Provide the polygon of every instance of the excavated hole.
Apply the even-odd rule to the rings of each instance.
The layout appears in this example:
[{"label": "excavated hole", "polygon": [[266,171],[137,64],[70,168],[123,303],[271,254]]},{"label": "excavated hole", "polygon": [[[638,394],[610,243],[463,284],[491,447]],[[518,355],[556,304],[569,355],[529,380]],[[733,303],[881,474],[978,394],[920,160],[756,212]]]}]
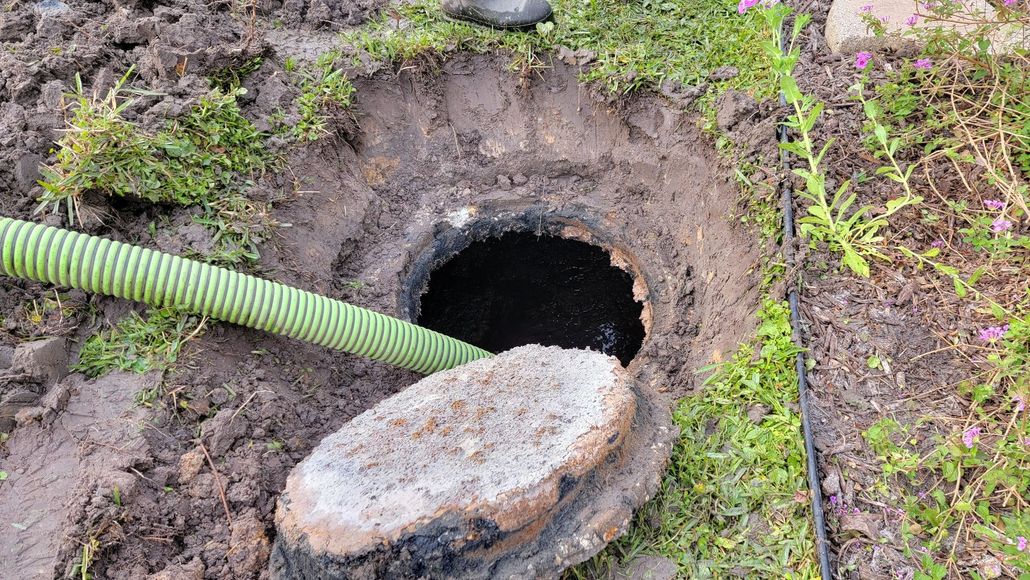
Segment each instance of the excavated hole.
[{"label": "excavated hole", "polygon": [[634,281],[629,273],[612,265],[611,256],[601,248],[576,240],[527,232],[508,232],[501,236],[475,242],[431,272],[419,309],[418,324],[458,338],[494,352],[500,352],[526,344],[593,349],[616,357],[626,367],[640,349],[646,334],[641,317],[644,305],[633,298]]}]

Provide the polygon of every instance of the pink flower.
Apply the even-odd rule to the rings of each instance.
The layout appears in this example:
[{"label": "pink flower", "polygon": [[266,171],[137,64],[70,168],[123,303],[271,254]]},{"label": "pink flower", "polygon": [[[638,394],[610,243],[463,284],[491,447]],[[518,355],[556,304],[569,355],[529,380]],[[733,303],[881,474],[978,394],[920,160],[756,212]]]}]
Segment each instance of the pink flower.
[{"label": "pink flower", "polygon": [[883,16],[879,18],[880,23],[884,25],[885,25],[890,21],[890,17],[888,16]]},{"label": "pink flower", "polygon": [[744,14],[749,9],[753,7],[758,4],[759,0],[740,0],[738,4],[738,14]]},{"label": "pink flower", "polygon": [[1015,5],[1018,1],[1019,0],[1003,0],[1004,5],[1008,7]]},{"label": "pink flower", "polygon": [[1016,540],[1017,545],[1016,547],[1018,551],[1022,552],[1027,550],[1028,545],[1028,541],[1026,537],[1022,536],[1018,536]]},{"label": "pink flower", "polygon": [[913,67],[917,69],[928,70],[932,68],[932,63],[931,59],[927,58],[917,59],[913,64]]},{"label": "pink flower", "polygon": [[1006,324],[1002,326],[988,327],[980,331],[979,338],[984,341],[993,342],[1004,337],[1010,326]]},{"label": "pink flower", "polygon": [[912,14],[904,21],[907,26],[914,26],[918,21],[918,15],[914,14]]},{"label": "pink flower", "polygon": [[993,210],[999,210],[1004,209],[1005,205],[1004,201],[1000,200],[992,199],[988,199],[983,201],[983,205],[987,208]]},{"label": "pink flower", "polygon": [[974,446],[976,438],[978,437],[981,432],[981,427],[971,427],[963,432],[962,439],[965,446],[970,449]]},{"label": "pink flower", "polygon": [[991,227],[992,232],[997,233],[1001,233],[1010,229],[1013,225],[1011,221],[999,217],[992,222]]},{"label": "pink flower", "polygon": [[867,67],[873,56],[870,52],[857,52],[854,65],[858,69],[863,70]]},{"label": "pink flower", "polygon": [[864,13],[872,12],[873,6],[870,4],[867,5],[865,5],[860,8],[860,11]]},{"label": "pink flower", "polygon": [[939,240],[935,240],[929,245],[933,248],[937,248],[939,249],[945,247],[945,243],[943,240],[937,239]]},{"label": "pink flower", "polygon": [[1026,402],[1023,396],[1017,394],[1013,399],[1015,403],[1015,412],[1020,413],[1025,410],[1026,406]]},{"label": "pink flower", "polygon": [[1022,444],[1025,446],[1030,447],[1030,436],[1029,436],[1022,438]]},{"label": "pink flower", "polygon": [[930,11],[934,10],[935,4],[932,2],[925,2],[921,5],[923,10]]}]

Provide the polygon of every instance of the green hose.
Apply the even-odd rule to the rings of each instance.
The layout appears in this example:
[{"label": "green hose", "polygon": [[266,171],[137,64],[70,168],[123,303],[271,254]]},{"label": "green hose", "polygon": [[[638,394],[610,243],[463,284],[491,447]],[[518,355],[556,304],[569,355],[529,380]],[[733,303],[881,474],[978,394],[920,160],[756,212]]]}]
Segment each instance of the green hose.
[{"label": "green hose", "polygon": [[156,307],[179,306],[193,313],[318,344],[426,374],[448,369],[491,355],[487,351],[428,329],[333,299],[215,266],[98,237],[24,221],[0,217],[0,271],[9,276],[59,285],[142,302]]}]

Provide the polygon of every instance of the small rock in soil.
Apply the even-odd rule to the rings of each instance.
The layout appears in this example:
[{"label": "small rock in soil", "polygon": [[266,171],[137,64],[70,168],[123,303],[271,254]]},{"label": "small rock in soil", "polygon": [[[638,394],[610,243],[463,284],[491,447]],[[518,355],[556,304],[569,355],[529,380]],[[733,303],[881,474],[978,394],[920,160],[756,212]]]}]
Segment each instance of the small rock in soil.
[{"label": "small rock in soil", "polygon": [[24,409],[35,405],[40,395],[34,391],[23,388],[14,388],[0,395],[0,433],[8,433],[13,430],[16,424],[16,416]]},{"label": "small rock in soil", "polygon": [[270,543],[266,534],[264,526],[252,509],[241,516],[237,516],[231,525],[229,559],[230,564],[236,577],[249,577],[260,572],[267,561],[270,551]]},{"label": "small rock in soil", "polygon": [[37,14],[42,15],[46,14],[51,15],[57,15],[67,13],[69,9],[69,6],[59,0],[42,0],[34,5],[34,10]]},{"label": "small rock in soil", "polygon": [[15,349],[12,360],[12,370],[16,373],[24,374],[35,380],[42,381],[48,384],[54,384],[68,373],[68,356],[67,341],[59,336],[36,341],[21,343]]},{"label": "small rock in soil", "polygon": [[191,561],[185,564],[171,564],[166,567],[160,572],[148,576],[148,580],[204,580],[205,567],[200,557],[194,557]]},{"label": "small rock in soil", "polygon": [[708,79],[715,82],[728,80],[734,78],[739,75],[739,68],[727,65],[726,66],[722,66],[716,69],[709,75]]},{"label": "small rock in soil", "polygon": [[753,423],[757,424],[761,423],[765,416],[769,414],[769,408],[761,404],[757,404],[749,408],[747,412],[747,416]]},{"label": "small rock in soil", "polygon": [[13,363],[13,355],[15,350],[12,346],[4,345],[0,345],[0,370],[4,370],[10,368]]},{"label": "small rock in soil", "polygon": [[668,558],[653,556],[637,556],[625,568],[616,574],[616,580],[674,580],[678,574],[678,566],[674,561]]},{"label": "small rock in soil", "polygon": [[209,451],[213,455],[222,455],[229,450],[235,441],[246,434],[247,427],[245,421],[233,421],[234,409],[222,409],[212,418],[202,423],[202,433]]},{"label": "small rock in soil", "polygon": [[821,485],[823,493],[828,496],[840,494],[842,490],[841,488],[839,472],[835,469],[832,469],[822,480]]},{"label": "small rock in soil", "polygon": [[20,157],[15,166],[14,175],[16,182],[23,187],[30,187],[36,183],[40,178],[39,166],[41,162],[41,158],[39,155],[30,153]]},{"label": "small rock in soil", "polygon": [[882,519],[879,515],[867,513],[850,513],[842,516],[840,520],[841,529],[847,532],[856,532],[867,537],[867,538],[878,542]]},{"label": "small rock in soil", "polygon": [[191,482],[199,474],[203,467],[206,458],[200,448],[197,447],[182,455],[179,462],[178,480],[180,484],[186,484]]},{"label": "small rock in soil", "polygon": [[717,104],[716,122],[720,130],[727,132],[733,130],[737,125],[758,113],[758,103],[748,95],[730,88],[718,99]]}]

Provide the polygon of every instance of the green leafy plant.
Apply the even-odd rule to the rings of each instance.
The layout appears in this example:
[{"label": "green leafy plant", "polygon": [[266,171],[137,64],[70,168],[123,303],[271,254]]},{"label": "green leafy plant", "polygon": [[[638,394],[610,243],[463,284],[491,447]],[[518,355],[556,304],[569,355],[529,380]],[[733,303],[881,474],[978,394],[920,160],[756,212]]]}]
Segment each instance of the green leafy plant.
[{"label": "green leafy plant", "polygon": [[294,137],[302,141],[314,141],[330,133],[329,124],[336,117],[347,112],[351,105],[355,89],[343,70],[335,66],[340,56],[338,52],[329,52],[319,56],[313,65],[298,69],[296,62],[287,59],[285,67],[288,72],[295,72],[301,93],[295,102],[300,119],[292,129]]},{"label": "green leafy plant", "polygon": [[889,476],[899,473],[907,474],[914,477],[915,471],[919,465],[919,456],[895,441],[899,436],[903,439],[908,436],[908,431],[893,419],[882,419],[868,428],[863,435],[882,463],[884,476]]},{"label": "green leafy plant", "polygon": [[243,89],[224,94],[216,89],[206,96],[184,117],[170,121],[165,129],[154,135],[148,135],[135,124],[125,119],[123,113],[134,102],[128,95],[140,92],[124,89],[129,72],[101,99],[84,95],[80,78],[76,77],[76,108],[64,137],[60,140],[56,163],[42,170],[44,191],[38,210],[65,205],[70,217],[74,217],[78,199],[84,193],[91,190],[114,196],[130,196],[154,202],[191,205],[210,200],[235,187],[239,175],[257,173],[269,167],[274,160],[263,143],[263,135],[241,115],[236,100]]},{"label": "green leafy plant", "polygon": [[209,77],[212,88],[218,89],[224,94],[228,94],[241,86],[245,78],[260,68],[264,61],[264,57],[258,56],[250,59],[237,66],[226,67],[219,70]]},{"label": "green leafy plant", "polygon": [[64,137],[60,140],[55,163],[42,169],[44,194],[40,197],[37,211],[64,209],[73,222],[78,214],[78,201],[85,192],[93,191],[112,196],[129,196],[153,202],[188,206],[201,205],[205,211],[200,221],[214,229],[216,250],[212,261],[227,263],[257,259],[257,243],[265,238],[277,224],[269,217],[267,205],[248,200],[243,190],[253,184],[247,179],[275,166],[278,159],[264,144],[264,135],[242,115],[236,100],[245,91],[237,86],[224,93],[216,88],[206,95],[183,117],[171,120],[157,134],[149,134],[123,116],[141,91],[125,88],[131,69],[101,98],[85,95],[80,78],[76,77],[75,109]]},{"label": "green leafy plant", "polygon": [[856,207],[857,193],[849,191],[851,180],[844,181],[832,195],[827,191],[825,170],[820,166],[833,143],[831,139],[818,149],[811,134],[824,109],[824,104],[812,96],[801,92],[792,74],[801,50],[795,44],[801,31],[812,18],[808,14],[796,15],[787,43],[781,32],[783,24],[792,11],[785,4],[776,4],[760,11],[774,38],[762,45],[773,63],[773,70],[778,79],[781,92],[793,112],[783,124],[797,134],[798,139],[779,145],[785,150],[801,158],[808,166],[792,170],[803,182],[804,186],[794,192],[807,203],[806,215],[798,219],[800,233],[816,242],[826,242],[831,250],[842,254],[842,264],[861,276],[869,277],[870,271],[868,257],[886,258],[879,248],[883,238],[879,231],[888,224],[888,218],[903,208],[920,202],[922,198],[912,195],[907,185],[913,166],[902,172],[894,156],[899,141],[888,140],[885,127],[878,123],[876,105],[864,100],[866,114],[875,127],[875,133],[891,163],[877,172],[895,181],[905,181],[906,197],[887,201],[884,213],[871,217],[872,205]]},{"label": "green leafy plant", "polygon": [[134,312],[111,329],[103,330],[87,339],[79,353],[79,361],[72,369],[92,378],[103,375],[113,370],[122,370],[140,373],[165,369],[177,362],[183,346],[204,331],[204,321],[198,321],[195,317],[182,314],[173,307],[150,311],[145,318]]}]

